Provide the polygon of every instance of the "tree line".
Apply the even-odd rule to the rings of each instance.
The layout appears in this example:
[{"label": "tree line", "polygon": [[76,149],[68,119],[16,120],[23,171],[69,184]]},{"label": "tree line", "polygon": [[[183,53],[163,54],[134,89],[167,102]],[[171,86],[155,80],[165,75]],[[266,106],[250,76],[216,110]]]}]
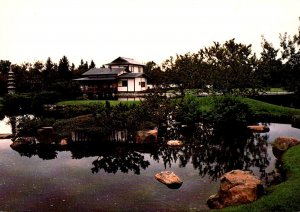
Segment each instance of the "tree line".
[{"label": "tree line", "polygon": [[[214,42],[211,46],[203,48],[195,53],[188,53],[181,55],[172,56],[159,65],[152,61],[145,64],[145,72],[149,77],[149,82],[157,88],[162,88],[166,90],[173,90],[183,95],[187,89],[192,89],[204,92],[215,92],[226,94],[251,95],[272,87],[281,87],[299,94],[300,90],[300,26],[296,35],[290,36],[285,33],[280,35],[280,48],[275,48],[272,43],[268,41],[263,37],[261,42],[262,50],[259,57],[253,52],[250,45],[238,43],[233,39],[229,40],[222,44],[218,42]],[[16,92],[25,93],[55,92],[59,92],[62,98],[73,98],[80,95],[79,84],[71,80],[79,76],[84,72],[96,66],[93,60],[89,63],[82,60],[79,66],[75,67],[74,63],[70,63],[67,57],[63,55],[58,64],[54,63],[49,56],[45,64],[37,60],[34,64],[26,63],[12,66],[15,76]],[[10,62],[6,60],[0,60],[0,95],[7,93],[7,80]]]},{"label": "tree line", "polygon": [[251,95],[259,93],[257,92],[268,90],[268,88],[279,87],[292,91],[299,95],[300,91],[300,26],[296,35],[290,36],[285,33],[280,35],[280,47],[276,48],[262,36],[261,46],[262,50],[259,57],[252,51],[251,46],[236,42],[234,38],[222,44],[218,42],[214,42],[212,46],[201,49],[195,53],[188,53],[181,55],[177,55],[166,60],[159,66],[153,61],[147,63],[145,70],[146,74],[151,77],[151,82],[158,87],[165,86],[168,90],[172,84],[173,88],[182,94],[188,89],[197,89],[203,92],[216,92],[224,94]]}]

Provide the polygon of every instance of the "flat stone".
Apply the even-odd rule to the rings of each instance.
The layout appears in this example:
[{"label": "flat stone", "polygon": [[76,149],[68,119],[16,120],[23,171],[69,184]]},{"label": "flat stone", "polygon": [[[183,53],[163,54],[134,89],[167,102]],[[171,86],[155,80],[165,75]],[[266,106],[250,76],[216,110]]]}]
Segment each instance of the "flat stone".
[{"label": "flat stone", "polygon": [[169,140],[167,143],[168,146],[182,146],[183,144],[183,142],[179,140]]},{"label": "flat stone", "polygon": [[268,126],[262,125],[251,125],[247,126],[247,128],[254,132],[259,133],[269,132],[269,130],[270,130]]},{"label": "flat stone", "polygon": [[179,188],[182,184],[183,183],[179,177],[173,172],[169,171],[163,171],[159,173],[158,172],[155,176],[155,180],[156,179],[162,183],[166,185],[170,188],[175,189]]}]

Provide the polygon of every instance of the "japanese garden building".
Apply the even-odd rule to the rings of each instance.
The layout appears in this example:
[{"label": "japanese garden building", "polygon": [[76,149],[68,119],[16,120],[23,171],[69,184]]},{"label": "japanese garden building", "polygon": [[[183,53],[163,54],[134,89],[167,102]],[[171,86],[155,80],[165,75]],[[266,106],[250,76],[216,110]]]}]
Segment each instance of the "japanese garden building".
[{"label": "japanese garden building", "polygon": [[93,96],[106,97],[115,96],[119,94],[129,93],[140,93],[148,89],[147,82],[147,77],[144,73],[144,65],[132,59],[123,57],[119,57],[112,62],[105,65],[105,68],[93,68],[82,74],[82,78],[74,79],[79,82],[81,85],[82,92],[90,97]]}]

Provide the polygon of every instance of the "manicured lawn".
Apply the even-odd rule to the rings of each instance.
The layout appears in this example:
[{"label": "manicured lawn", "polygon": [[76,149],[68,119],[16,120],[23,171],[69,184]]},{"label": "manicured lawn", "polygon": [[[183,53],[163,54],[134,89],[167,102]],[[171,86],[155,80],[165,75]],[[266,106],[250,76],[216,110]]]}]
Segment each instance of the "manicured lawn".
[{"label": "manicured lawn", "polygon": [[[81,106],[93,106],[101,104],[105,104],[106,102],[106,100],[71,100],[69,101],[62,101],[57,103],[57,105],[70,105],[72,106],[76,105]],[[109,100],[110,105],[113,106],[117,105],[121,103],[123,104],[127,104],[131,105],[132,104],[139,103],[139,101],[125,101]]]},{"label": "manicured lawn", "polygon": [[[242,102],[248,105],[250,109],[255,115],[262,116],[267,116],[278,117],[282,116],[291,117],[295,115],[300,115],[300,109],[291,108],[272,104],[253,99],[240,97],[235,97],[238,99]],[[222,98],[224,97],[216,96],[218,97],[199,97],[199,104],[201,111],[205,112],[209,111],[213,108],[214,100],[216,98]]]},{"label": "manicured lawn", "polygon": [[[288,179],[284,182],[278,185],[272,187],[268,189],[269,194],[262,197],[256,201],[250,204],[232,207],[226,208],[221,211],[271,211],[299,211],[300,209],[300,149],[300,145],[298,145],[289,149],[283,156],[284,167],[287,169]],[[215,211],[219,211],[221,210],[217,210]]]}]

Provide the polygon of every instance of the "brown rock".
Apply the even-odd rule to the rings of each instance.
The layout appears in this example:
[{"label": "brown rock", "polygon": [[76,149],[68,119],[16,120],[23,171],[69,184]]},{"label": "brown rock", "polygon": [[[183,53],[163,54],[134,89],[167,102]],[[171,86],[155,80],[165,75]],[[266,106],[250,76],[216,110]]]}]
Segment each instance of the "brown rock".
[{"label": "brown rock", "polygon": [[167,171],[163,171],[159,173],[158,172],[155,176],[155,180],[156,179],[162,183],[166,185],[170,188],[175,189],[179,188],[182,184],[183,183],[179,177],[173,172]]},{"label": "brown rock", "polygon": [[220,188],[218,194],[210,196],[207,203],[210,208],[223,208],[229,206],[249,203],[255,201],[262,192],[263,188],[262,181],[260,180],[249,171],[234,170],[227,173],[222,176],[220,182],[221,180]]},{"label": "brown rock", "polygon": [[172,147],[182,146],[183,144],[183,142],[179,140],[169,140],[167,143],[168,146],[174,146]]},{"label": "brown rock", "polygon": [[155,128],[151,130],[141,130],[137,132],[136,137],[136,143],[148,143],[157,142],[158,130],[158,128]]},{"label": "brown rock", "polygon": [[17,137],[10,146],[10,147],[14,149],[18,148],[22,148],[23,147],[32,145],[36,144],[36,138],[34,137]]},{"label": "brown rock", "polygon": [[68,145],[68,139],[67,138],[63,138],[63,140],[62,138],[59,144],[60,146],[64,146]]},{"label": "brown rock", "polygon": [[13,138],[13,134],[0,134],[0,139],[8,139]]},{"label": "brown rock", "polygon": [[283,153],[291,147],[299,144],[300,142],[298,139],[291,137],[279,137],[275,139],[275,140],[272,144],[272,148],[274,156],[278,159],[280,159]]},{"label": "brown rock", "polygon": [[251,126],[247,126],[247,128],[254,132],[259,133],[269,132],[269,127],[264,125],[249,125]]}]

